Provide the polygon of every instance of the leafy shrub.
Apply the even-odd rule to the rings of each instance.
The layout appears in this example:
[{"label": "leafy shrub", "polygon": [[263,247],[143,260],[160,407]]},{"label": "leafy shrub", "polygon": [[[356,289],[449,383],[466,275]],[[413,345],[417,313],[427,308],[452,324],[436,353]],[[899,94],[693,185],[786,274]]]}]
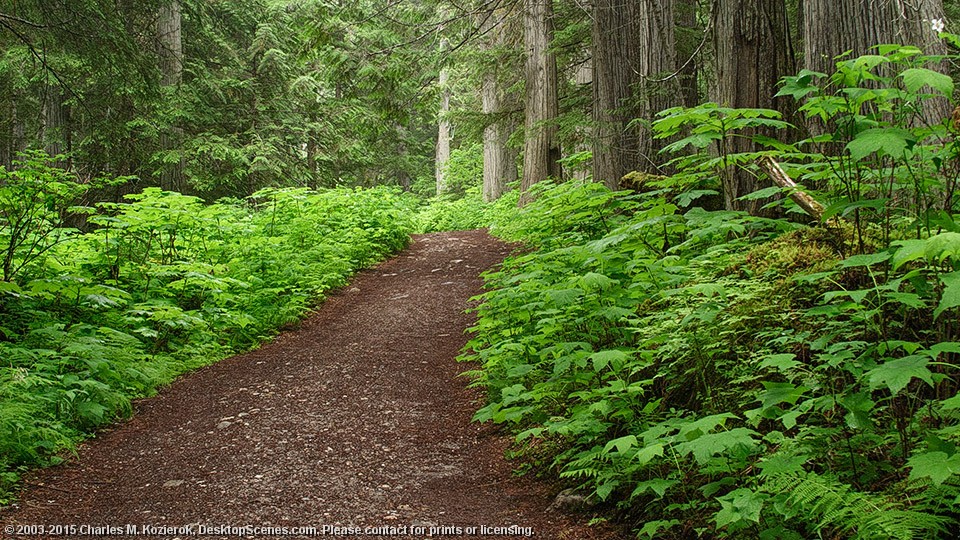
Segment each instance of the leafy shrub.
[{"label": "leafy shrub", "polygon": [[[815,112],[831,133],[802,144],[828,141],[836,152],[803,153],[800,145],[780,145],[778,157],[789,156],[788,169],[815,187],[828,202],[828,223],[809,227],[786,221],[685,206],[697,201],[691,193],[717,183],[709,176],[734,162],[746,167],[761,153],[718,161],[706,153],[678,160],[679,175],[640,195],[616,194],[591,184],[544,185],[536,200],[495,230],[532,248],[488,275],[474,336],[463,358],[479,364],[472,374],[489,396],[475,419],[509,425],[523,451],[538,464],[619,512],[646,538],[728,537],[733,538],[948,538],[960,528],[960,402],[957,370],[960,294],[960,231],[955,230],[954,144],[949,125],[922,122],[924,105],[952,97],[952,82],[920,66],[924,60],[911,48],[891,47],[874,56],[842,62],[824,90],[813,85],[820,75],[805,73],[787,81],[784,92],[814,99],[804,110]],[[690,113],[676,109],[666,114],[675,129],[703,114],[726,116],[726,111],[704,106]],[[736,129],[713,131],[707,126],[701,136],[735,137]],[[745,128],[764,115],[735,111]],[[777,195],[779,188],[747,197]]]},{"label": "leafy shrub", "polygon": [[[29,224],[15,253],[18,270],[0,283],[0,392],[0,499],[24,468],[51,463],[102,424],[131,412],[130,399],[150,394],[185,371],[251,347],[274,334],[281,326],[300,319],[330,289],[343,285],[350,274],[407,245],[416,202],[396,189],[347,190],[268,189],[243,200],[225,200],[210,206],[195,198],[150,187],[119,204],[101,203],[89,218],[90,232],[63,230],[59,213],[39,214],[43,219]],[[12,175],[32,175],[30,183],[7,182],[0,195],[14,201],[18,190],[41,201],[61,196],[63,185],[73,185],[63,172],[36,164]],[[0,238],[13,238],[16,225],[7,215],[0,223]],[[43,248],[21,256],[30,242]]]},{"label": "leafy shrub", "polygon": [[501,220],[506,221],[503,217],[513,215],[513,210],[517,205],[519,197],[519,191],[515,190],[509,191],[496,201],[492,203],[485,203],[482,199],[479,189],[471,188],[462,196],[444,196],[431,199],[419,210],[417,217],[417,230],[421,232],[431,232],[457,230],[466,230],[492,227]]}]

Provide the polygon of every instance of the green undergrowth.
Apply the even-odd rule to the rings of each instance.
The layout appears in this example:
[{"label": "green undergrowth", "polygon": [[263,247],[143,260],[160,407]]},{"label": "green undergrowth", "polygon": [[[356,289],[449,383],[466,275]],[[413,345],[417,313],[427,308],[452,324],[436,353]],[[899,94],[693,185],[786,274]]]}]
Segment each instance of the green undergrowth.
[{"label": "green undergrowth", "polygon": [[[349,275],[408,245],[416,202],[394,189],[349,190],[266,189],[246,199],[205,204],[196,198],[152,188],[127,197],[122,204],[101,203],[91,208],[69,207],[87,188],[62,171],[46,167],[38,157],[12,173],[0,170],[0,213],[3,217],[0,240],[6,254],[5,279],[0,282],[0,500],[8,500],[20,473],[25,469],[57,462],[99,426],[131,413],[131,399],[147,396],[182,373],[252,347],[301,318],[330,289],[344,285]],[[86,220],[85,233],[68,226]]]},{"label": "green undergrowth", "polygon": [[845,221],[814,227],[733,212],[683,208],[668,192],[612,193],[597,184],[568,183],[544,187],[533,202],[494,230],[531,248],[488,273],[474,337],[462,359],[476,362],[475,384],[487,389],[488,400],[475,419],[503,424],[515,433],[519,450],[540,473],[558,476],[634,528],[640,538],[937,538],[956,533],[960,490],[960,399],[957,395],[957,308],[960,304],[960,233],[944,232],[892,239],[884,248],[849,256],[851,244],[864,243]]},{"label": "green undergrowth", "polygon": [[417,213],[416,224],[417,231],[423,233],[458,230],[468,230],[495,227],[498,222],[507,222],[517,206],[519,191],[515,189],[508,192],[495,202],[488,203],[483,201],[478,187],[468,188],[463,195],[433,197],[425,202]]}]

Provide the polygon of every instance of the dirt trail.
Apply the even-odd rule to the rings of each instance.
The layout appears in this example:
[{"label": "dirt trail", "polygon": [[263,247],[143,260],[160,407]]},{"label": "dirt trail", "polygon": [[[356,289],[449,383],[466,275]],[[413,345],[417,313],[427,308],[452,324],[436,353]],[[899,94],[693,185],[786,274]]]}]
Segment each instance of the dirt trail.
[{"label": "dirt trail", "polygon": [[[526,528],[537,538],[558,539],[615,538],[614,533],[592,529],[568,517],[548,510],[550,489],[529,478],[515,478],[502,455],[507,442],[490,428],[469,423],[480,396],[456,376],[467,367],[454,362],[473,317],[463,313],[470,297],[480,292],[479,272],[501,261],[509,249],[481,231],[420,235],[409,250],[358,277],[295,330],[253,352],[230,358],[180,379],[156,397],[138,403],[136,417],[84,445],[72,463],[33,474],[19,504],[0,513],[5,538],[431,538],[523,538],[526,531],[489,529],[512,526]],[[288,528],[286,535],[248,529],[217,531],[218,526]],[[363,534],[364,527],[392,527],[383,535]],[[298,527],[317,527],[318,535],[295,534]],[[10,525],[35,534],[8,534]],[[138,527],[136,536],[126,534],[128,525]]]}]

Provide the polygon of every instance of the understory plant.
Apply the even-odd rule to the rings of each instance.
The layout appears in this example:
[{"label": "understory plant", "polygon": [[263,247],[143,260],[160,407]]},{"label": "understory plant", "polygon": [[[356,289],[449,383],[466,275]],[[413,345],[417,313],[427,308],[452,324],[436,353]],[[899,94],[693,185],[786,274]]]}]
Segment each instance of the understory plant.
[{"label": "understory plant", "polygon": [[131,412],[131,399],[149,395],[181,373],[254,346],[300,318],[332,288],[344,285],[350,274],[406,246],[413,224],[416,202],[395,188],[311,190],[301,189],[264,189],[245,199],[206,204],[197,198],[153,188],[127,196],[123,203],[100,203],[87,209],[70,205],[89,186],[36,158],[13,171],[0,171],[5,180],[0,188],[0,237],[11,269],[0,283],[0,500],[6,500],[20,473],[28,468],[57,462],[81,440],[105,423]]},{"label": "understory plant", "polygon": [[[781,93],[797,97],[809,123],[780,133],[784,139],[758,138],[756,128],[772,128],[776,113],[705,106],[667,111],[659,127],[664,136],[687,135],[670,148],[688,152],[674,162],[678,175],[648,183],[643,193],[610,192],[594,184],[545,185],[534,201],[496,231],[531,248],[487,275],[473,338],[463,359],[476,362],[475,383],[487,390],[488,403],[476,413],[476,419],[509,425],[530,464],[556,476],[619,515],[642,538],[952,538],[960,532],[960,425],[958,311],[960,307],[960,232],[955,228],[958,157],[953,120],[934,111],[953,110],[953,83],[914,48],[890,46],[873,55],[841,61],[831,76],[807,72],[786,79]],[[699,198],[720,186],[716,176],[732,165],[761,174],[752,161],[763,155],[773,156],[827,208],[822,223],[788,212],[785,219],[697,207]],[[717,156],[718,140],[744,136],[764,144],[758,153]],[[786,190],[772,187],[746,197],[775,198]],[[787,141],[788,133],[811,132],[804,140]],[[794,208],[780,196],[773,205]]]}]

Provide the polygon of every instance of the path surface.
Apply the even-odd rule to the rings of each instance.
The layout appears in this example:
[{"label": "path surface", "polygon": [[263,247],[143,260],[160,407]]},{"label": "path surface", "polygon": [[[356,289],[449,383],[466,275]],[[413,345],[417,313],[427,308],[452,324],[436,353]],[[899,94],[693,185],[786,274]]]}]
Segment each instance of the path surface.
[{"label": "path surface", "polygon": [[[515,478],[503,456],[507,441],[490,428],[469,422],[481,396],[456,375],[468,367],[454,362],[474,318],[463,313],[470,297],[480,292],[479,272],[501,261],[508,249],[484,233],[474,231],[418,236],[409,250],[356,278],[353,284],[334,296],[298,328],[255,351],[223,361],[182,378],[158,396],[138,403],[136,417],[84,445],[75,462],[35,474],[17,507],[0,512],[2,525],[46,526],[46,534],[13,538],[106,538],[114,530],[81,528],[140,526],[138,538],[191,538],[182,532],[159,527],[280,527],[343,527],[319,537],[410,538],[523,538],[522,534],[479,534],[480,527],[529,527],[536,538],[565,539],[614,538],[613,533],[598,531],[548,509],[551,491],[529,478]],[[201,538],[302,538],[306,535],[216,533]],[[395,527],[393,535],[361,535],[348,527]],[[450,529],[430,535],[431,527],[459,527],[463,533]],[[51,526],[65,526],[64,535],[50,535]],[[121,533],[109,538],[135,538]]]}]

